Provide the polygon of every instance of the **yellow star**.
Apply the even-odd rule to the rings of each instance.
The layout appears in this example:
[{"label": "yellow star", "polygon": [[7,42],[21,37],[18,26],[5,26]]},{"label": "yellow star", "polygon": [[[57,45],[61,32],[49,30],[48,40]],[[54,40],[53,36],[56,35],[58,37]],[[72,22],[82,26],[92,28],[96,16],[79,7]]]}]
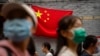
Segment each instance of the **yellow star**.
[{"label": "yellow star", "polygon": [[39,10],[36,12],[36,16],[40,18],[41,18],[42,14]]}]

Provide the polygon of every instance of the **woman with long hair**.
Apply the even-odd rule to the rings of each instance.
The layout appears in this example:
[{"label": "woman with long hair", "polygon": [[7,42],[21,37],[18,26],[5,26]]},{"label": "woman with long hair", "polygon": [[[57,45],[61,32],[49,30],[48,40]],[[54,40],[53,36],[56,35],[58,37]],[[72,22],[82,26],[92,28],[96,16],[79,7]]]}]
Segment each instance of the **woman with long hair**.
[{"label": "woman with long hair", "polygon": [[58,33],[57,44],[57,48],[56,46],[57,49],[55,55],[56,56],[79,56],[79,52],[78,54],[79,50],[77,50],[81,48],[81,45],[79,48],[79,44],[80,45],[82,41],[84,41],[86,36],[86,32],[84,28],[83,29],[83,25],[82,22],[80,18],[76,16],[66,16],[62,18],[59,23],[58,26],[57,35]]}]

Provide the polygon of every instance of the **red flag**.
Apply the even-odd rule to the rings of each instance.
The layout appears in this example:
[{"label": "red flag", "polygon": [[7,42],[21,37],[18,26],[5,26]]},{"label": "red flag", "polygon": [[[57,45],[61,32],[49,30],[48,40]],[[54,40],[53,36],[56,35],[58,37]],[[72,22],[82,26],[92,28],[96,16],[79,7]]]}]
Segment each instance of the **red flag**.
[{"label": "red flag", "polygon": [[35,35],[38,36],[42,36],[52,38],[56,38],[57,36],[56,32],[57,28],[58,22],[63,16],[68,15],[69,16],[70,14],[71,16],[73,11],[69,10],[63,11],[65,10],[59,10],[44,8],[36,6],[32,6],[32,7],[35,11],[38,18],[38,24],[37,29]]}]

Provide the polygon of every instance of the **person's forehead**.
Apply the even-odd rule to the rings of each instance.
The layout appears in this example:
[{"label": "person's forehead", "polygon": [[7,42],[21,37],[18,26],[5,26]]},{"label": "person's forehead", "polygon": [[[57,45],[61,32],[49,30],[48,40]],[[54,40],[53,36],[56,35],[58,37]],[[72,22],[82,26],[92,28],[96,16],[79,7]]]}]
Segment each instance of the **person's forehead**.
[{"label": "person's forehead", "polygon": [[21,9],[14,9],[10,11],[9,11],[6,16],[6,19],[17,18],[23,18],[21,17],[25,18],[27,15],[28,17],[28,13]]},{"label": "person's forehead", "polygon": [[74,25],[75,26],[81,26],[82,24],[81,20],[78,19],[78,21],[77,19]]},{"label": "person's forehead", "polygon": [[82,23],[80,19],[77,19],[76,22],[77,24],[81,24]]},{"label": "person's forehead", "polygon": [[10,13],[21,15],[25,14],[28,15],[28,14],[25,10],[21,9],[14,9],[10,11],[9,10],[8,14],[12,14]]}]

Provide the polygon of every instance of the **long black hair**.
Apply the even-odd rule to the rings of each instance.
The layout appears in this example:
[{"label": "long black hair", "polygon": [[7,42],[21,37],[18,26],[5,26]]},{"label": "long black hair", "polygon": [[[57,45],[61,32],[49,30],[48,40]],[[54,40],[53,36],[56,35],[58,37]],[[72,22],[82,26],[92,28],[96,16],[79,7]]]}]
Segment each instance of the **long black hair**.
[{"label": "long black hair", "polygon": [[[63,46],[68,46],[67,40],[63,35],[62,37],[61,30],[65,30],[63,31],[68,30],[72,27],[73,27],[77,20],[77,19],[81,20],[79,17],[75,16],[66,16],[64,17],[59,21],[58,26],[57,35],[58,33],[57,44],[56,49],[57,47],[56,51],[55,56],[59,56],[58,55],[60,51]],[[79,53],[79,50],[78,51]]]},{"label": "long black hair", "polygon": [[47,48],[54,56],[54,51],[55,50],[51,49],[51,46],[49,42],[44,42],[43,45],[46,49]]},{"label": "long black hair", "polygon": [[[5,39],[7,38],[4,37],[3,30],[3,25],[5,21],[5,18],[4,17],[0,15],[0,40]],[[0,4],[0,12],[1,14],[1,9],[3,5],[4,4]]]},{"label": "long black hair", "polygon": [[5,18],[2,16],[0,16],[0,40],[5,39],[7,38],[5,36],[4,38],[3,29],[3,25],[5,21]]},{"label": "long black hair", "polygon": [[31,36],[30,38],[30,42],[29,40],[28,48],[27,48],[29,53],[31,54],[29,55],[35,55],[36,54],[36,50],[34,40]]}]

